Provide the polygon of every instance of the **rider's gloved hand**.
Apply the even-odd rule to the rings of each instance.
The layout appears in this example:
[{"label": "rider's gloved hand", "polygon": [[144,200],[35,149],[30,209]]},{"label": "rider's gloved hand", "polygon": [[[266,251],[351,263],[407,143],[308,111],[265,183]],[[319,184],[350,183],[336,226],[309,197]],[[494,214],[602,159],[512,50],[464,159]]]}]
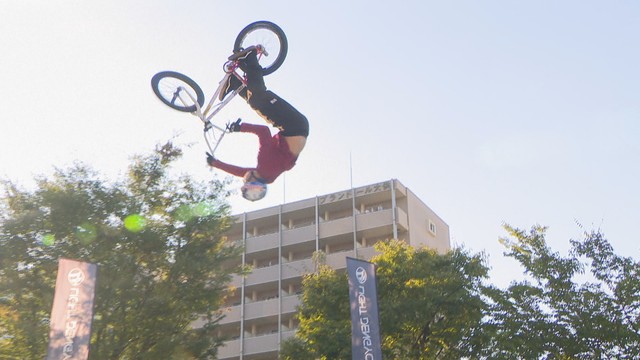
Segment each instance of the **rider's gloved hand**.
[{"label": "rider's gloved hand", "polygon": [[213,156],[213,155],[208,152],[206,153],[207,157],[207,161],[208,165],[213,166],[216,160]]},{"label": "rider's gloved hand", "polygon": [[227,126],[227,130],[230,132],[239,132],[241,127],[241,121],[243,121],[239,118],[238,120],[232,123],[229,123]]}]

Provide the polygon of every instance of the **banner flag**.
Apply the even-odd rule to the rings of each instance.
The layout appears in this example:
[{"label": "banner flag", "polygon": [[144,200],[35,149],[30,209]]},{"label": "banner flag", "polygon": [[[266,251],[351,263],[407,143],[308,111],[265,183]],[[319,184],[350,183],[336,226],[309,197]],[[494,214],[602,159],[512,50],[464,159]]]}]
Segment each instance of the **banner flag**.
[{"label": "banner flag", "polygon": [[49,345],[46,360],[84,360],[88,359],[91,330],[91,325],[93,314],[93,306],[95,286],[97,271],[97,266],[93,264],[66,259],[60,259],[59,263],[50,323]]},{"label": "banner flag", "polygon": [[376,272],[375,264],[363,260],[347,257],[347,267],[349,287],[352,329],[352,360],[382,360],[379,322],[379,313],[377,299]]}]

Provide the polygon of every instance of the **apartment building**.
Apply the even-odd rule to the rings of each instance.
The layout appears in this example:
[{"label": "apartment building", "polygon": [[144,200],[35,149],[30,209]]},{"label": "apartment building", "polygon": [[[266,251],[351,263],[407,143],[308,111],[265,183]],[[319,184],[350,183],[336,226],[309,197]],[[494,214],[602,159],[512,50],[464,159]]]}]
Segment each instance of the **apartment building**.
[{"label": "apartment building", "polygon": [[233,278],[232,284],[236,289],[227,304],[226,316],[221,322],[220,333],[230,338],[219,351],[218,358],[226,360],[272,360],[278,357],[279,343],[294,335],[297,326],[295,315],[301,289],[302,276],[314,270],[313,254],[320,250],[324,253],[324,262],[336,269],[346,269],[346,257],[369,259],[376,253],[372,246],[379,241],[394,238],[403,240],[415,247],[426,246],[445,253],[450,247],[449,228],[445,222],[398,180],[394,179],[378,183],[272,207],[235,216],[235,222],[228,234],[230,241],[241,241],[246,251],[238,261],[253,266],[250,276]]}]

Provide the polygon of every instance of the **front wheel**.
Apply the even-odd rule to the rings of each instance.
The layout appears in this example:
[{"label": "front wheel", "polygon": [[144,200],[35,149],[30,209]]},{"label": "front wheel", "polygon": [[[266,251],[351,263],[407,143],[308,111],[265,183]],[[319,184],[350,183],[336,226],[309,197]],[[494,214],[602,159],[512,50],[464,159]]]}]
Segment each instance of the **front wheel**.
[{"label": "front wheel", "polygon": [[248,25],[239,32],[234,44],[234,52],[238,51],[253,45],[260,45],[264,47],[268,55],[259,57],[259,62],[263,69],[263,75],[269,75],[278,69],[283,63],[286,57],[288,49],[288,44],[286,36],[283,30],[277,25],[268,21],[258,21]]},{"label": "front wheel", "polygon": [[201,108],[204,103],[204,94],[202,90],[195,81],[183,74],[172,71],[164,71],[158,73],[152,77],[151,84],[153,90],[157,97],[166,105],[176,110],[186,112],[195,112],[197,109],[196,102]]}]

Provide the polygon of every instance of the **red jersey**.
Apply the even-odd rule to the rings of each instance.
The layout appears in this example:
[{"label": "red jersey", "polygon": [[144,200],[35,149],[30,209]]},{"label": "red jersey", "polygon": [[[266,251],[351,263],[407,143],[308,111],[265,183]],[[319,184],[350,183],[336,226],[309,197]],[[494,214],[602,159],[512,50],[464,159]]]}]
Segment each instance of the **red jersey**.
[{"label": "red jersey", "polygon": [[290,169],[295,165],[297,158],[294,154],[292,154],[286,141],[283,136],[279,133],[272,136],[268,126],[241,123],[240,132],[247,132],[252,133],[258,136],[260,144],[257,159],[257,166],[254,168],[246,168],[228,164],[217,159],[210,165],[236,176],[243,177],[245,173],[252,170],[256,170],[262,178],[268,183],[272,183],[282,173]]}]

